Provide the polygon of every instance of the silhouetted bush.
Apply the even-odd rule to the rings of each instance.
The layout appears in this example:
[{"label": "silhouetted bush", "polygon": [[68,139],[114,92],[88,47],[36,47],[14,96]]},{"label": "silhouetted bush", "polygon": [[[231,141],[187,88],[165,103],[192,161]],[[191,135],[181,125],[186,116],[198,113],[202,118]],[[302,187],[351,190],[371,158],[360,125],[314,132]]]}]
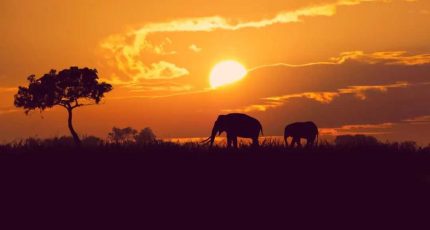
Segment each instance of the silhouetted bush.
[{"label": "silhouetted bush", "polygon": [[398,147],[400,152],[416,152],[418,148],[418,146],[416,142],[412,141],[407,141],[400,143],[399,147]]},{"label": "silhouetted bush", "polygon": [[138,131],[130,127],[122,128],[113,127],[111,132],[108,135],[108,140],[114,143],[119,144],[129,144],[134,142],[135,141],[135,137]]},{"label": "silhouetted bush", "polygon": [[87,136],[83,138],[82,142],[83,146],[92,147],[97,147],[102,145],[105,144],[105,141],[100,138],[93,136]]},{"label": "silhouetted bush", "polygon": [[56,137],[54,138],[41,140],[41,145],[44,146],[54,147],[58,146],[59,147],[70,147],[74,145],[74,139],[71,137],[67,136],[64,136],[60,137]]},{"label": "silhouetted bush", "polygon": [[154,143],[156,140],[156,136],[152,130],[151,128],[147,127],[143,129],[136,135],[135,136],[135,140],[137,144],[145,144]]},{"label": "silhouetted bush", "polygon": [[335,142],[336,146],[346,148],[344,147],[351,148],[355,148],[360,147],[362,148],[375,147],[379,145],[379,141],[374,137],[373,136],[359,135],[342,135],[336,137]]},{"label": "silhouetted bush", "polygon": [[135,143],[140,145],[144,144],[148,144],[156,142],[156,136],[152,130],[151,128],[147,127],[143,129],[139,132],[135,129],[130,127],[122,128],[113,127],[111,132],[108,135],[108,139],[111,143],[120,144],[125,144],[129,145]]}]

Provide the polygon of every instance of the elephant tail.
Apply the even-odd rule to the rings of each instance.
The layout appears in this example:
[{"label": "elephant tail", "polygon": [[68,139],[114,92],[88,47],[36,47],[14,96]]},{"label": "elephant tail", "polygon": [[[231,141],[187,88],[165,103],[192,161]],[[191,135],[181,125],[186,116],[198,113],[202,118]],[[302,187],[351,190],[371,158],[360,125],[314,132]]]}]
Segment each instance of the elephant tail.
[{"label": "elephant tail", "polygon": [[316,138],[315,147],[318,147],[319,145],[319,132],[317,129]]},{"label": "elephant tail", "polygon": [[262,136],[264,136],[263,129],[262,125],[260,123],[260,131]]}]

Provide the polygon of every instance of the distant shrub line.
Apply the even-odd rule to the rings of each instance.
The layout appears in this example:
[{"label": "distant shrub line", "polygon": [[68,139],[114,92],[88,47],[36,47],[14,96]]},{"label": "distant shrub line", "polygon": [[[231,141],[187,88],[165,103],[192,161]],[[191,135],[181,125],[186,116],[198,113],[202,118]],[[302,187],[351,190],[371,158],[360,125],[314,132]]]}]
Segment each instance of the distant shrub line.
[{"label": "distant shrub line", "polygon": [[[82,137],[82,147],[76,146],[72,137],[58,137],[46,139],[31,138],[0,145],[0,153],[22,153],[41,152],[39,153],[84,152],[117,153],[125,152],[136,153],[142,152],[163,153],[210,153],[223,152],[271,153],[337,153],[348,154],[348,152],[364,154],[371,153],[407,154],[416,153],[430,154],[430,146],[424,147],[419,146],[414,142],[409,141],[405,142],[380,142],[376,138],[362,135],[350,136],[338,136],[334,142],[321,141],[317,147],[303,148],[294,149],[285,147],[284,143],[277,139],[267,139],[263,140],[260,147],[254,148],[247,144],[241,144],[239,150],[226,149],[222,146],[216,146],[211,149],[208,145],[203,145],[197,142],[176,143],[167,141],[157,140],[154,134],[149,135],[149,129],[144,129],[140,132],[128,128],[124,129],[114,128],[112,133],[108,134],[108,139],[104,140],[100,138],[92,136]],[[124,135],[120,136],[125,138],[118,138],[117,134],[123,134],[125,129],[135,136]],[[146,139],[143,136],[151,138]]]}]

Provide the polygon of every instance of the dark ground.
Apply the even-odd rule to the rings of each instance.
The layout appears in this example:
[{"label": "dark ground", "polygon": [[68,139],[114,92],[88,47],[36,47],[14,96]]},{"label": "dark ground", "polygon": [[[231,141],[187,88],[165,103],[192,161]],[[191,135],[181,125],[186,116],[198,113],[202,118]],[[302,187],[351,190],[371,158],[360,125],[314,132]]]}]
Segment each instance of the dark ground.
[{"label": "dark ground", "polygon": [[[212,150],[194,145],[178,146],[173,143],[143,147],[131,146],[107,146],[76,149],[72,147],[2,147],[0,158],[0,181],[2,189],[2,205],[12,217],[49,211],[48,219],[61,219],[70,212],[91,220],[100,215],[103,223],[115,222],[115,218],[107,218],[114,213],[122,213],[132,219],[142,219],[142,225],[145,221],[156,222],[161,229],[164,224],[180,226],[185,223],[202,223],[201,229],[214,228],[225,221],[236,223],[229,226],[241,229],[240,224],[250,224],[257,228],[266,229],[282,226],[274,223],[298,222],[303,225],[346,221],[346,228],[357,227],[365,220],[386,221],[410,227],[412,222],[402,222],[406,216],[418,219],[428,217],[430,207],[428,202],[430,183],[430,152],[426,149],[402,149],[386,145],[372,148],[340,148],[333,146],[324,146],[311,150],[287,150],[278,146],[267,146],[257,150],[247,148],[236,151],[218,149]],[[124,222],[116,224],[124,227]]]}]

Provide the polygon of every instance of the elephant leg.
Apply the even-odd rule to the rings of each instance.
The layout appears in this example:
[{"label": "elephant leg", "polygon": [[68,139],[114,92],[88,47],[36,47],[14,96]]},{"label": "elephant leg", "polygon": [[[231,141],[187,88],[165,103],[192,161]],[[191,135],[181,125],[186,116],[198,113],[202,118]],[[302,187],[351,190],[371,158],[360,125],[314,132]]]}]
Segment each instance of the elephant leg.
[{"label": "elephant leg", "polygon": [[233,145],[235,149],[238,149],[238,140],[237,136],[232,138]]},{"label": "elephant leg", "polygon": [[289,146],[288,139],[287,137],[284,137],[285,145],[287,148]]},{"label": "elephant leg", "polygon": [[252,146],[255,147],[259,147],[259,142],[258,137],[254,138],[252,140]]},{"label": "elephant leg", "polygon": [[309,137],[308,139],[307,137],[307,142],[306,147],[310,147],[314,146],[315,138],[313,137]]},{"label": "elephant leg", "polygon": [[291,147],[294,148],[296,143],[297,143],[299,147],[299,143],[300,143],[296,137],[293,137],[291,144]]},{"label": "elephant leg", "polygon": [[230,148],[232,145],[232,139],[230,135],[227,135],[227,148]]},{"label": "elephant leg", "polygon": [[301,148],[302,147],[301,143],[301,139],[299,138],[297,138],[296,141],[298,148]]}]

